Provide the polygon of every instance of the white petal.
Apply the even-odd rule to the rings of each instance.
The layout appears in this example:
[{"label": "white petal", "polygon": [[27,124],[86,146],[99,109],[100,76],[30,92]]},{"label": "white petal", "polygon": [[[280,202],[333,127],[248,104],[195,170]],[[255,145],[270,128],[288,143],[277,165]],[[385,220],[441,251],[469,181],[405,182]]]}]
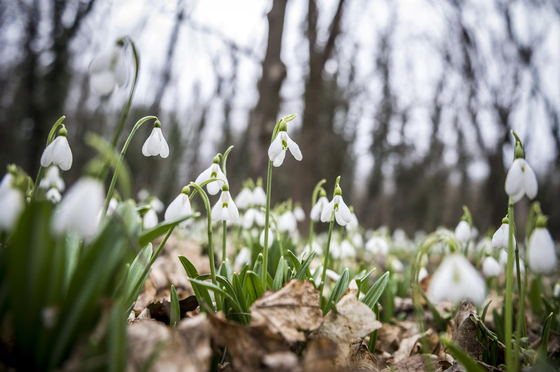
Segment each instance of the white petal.
[{"label": "white petal", "polygon": [[349,209],[348,207],[343,200],[341,196],[339,200],[339,205],[338,210],[339,208],[339,213],[343,221],[345,221],[345,225],[350,222],[352,218],[352,214]]},{"label": "white petal", "polygon": [[324,222],[330,222],[333,210],[334,210],[335,199],[334,199],[326,205],[323,209],[321,215],[321,221]]},{"label": "white petal", "polygon": [[93,91],[100,95],[106,95],[112,92],[116,84],[116,81],[114,73],[107,71],[101,71],[103,72],[96,73],[91,75],[90,82]]},{"label": "white petal", "polygon": [[482,269],[484,276],[488,278],[491,277],[499,276],[502,270],[500,264],[492,257],[490,256],[485,258],[482,264]]},{"label": "white petal", "polygon": [[301,161],[303,157],[299,147],[287,134],[286,136],[286,141],[288,145],[288,147],[290,151],[296,160]]},{"label": "white petal", "polygon": [[530,199],[534,199],[537,195],[538,191],[538,184],[536,176],[534,171],[526,161],[525,164],[523,178],[523,182],[525,191],[527,195]]},{"label": "white petal", "polygon": [[25,207],[24,196],[22,192],[17,189],[11,187],[5,190],[3,194],[0,198],[0,230],[6,230],[10,231],[14,229]]},{"label": "white petal", "polygon": [[274,162],[281,152],[283,152],[282,145],[282,140],[280,135],[277,135],[277,136],[274,140],[269,147],[268,152],[269,159]]},{"label": "white petal", "polygon": [[262,206],[266,206],[266,194],[264,190],[261,186],[258,186],[254,189],[253,194],[253,203],[256,205]]},{"label": "white petal", "polygon": [[218,221],[222,219],[223,205],[221,198],[220,198],[212,209],[212,221],[214,222]]},{"label": "white petal", "polygon": [[66,136],[58,136],[53,143],[54,145],[52,154],[53,158],[53,163],[59,166],[62,170],[66,171],[70,169],[72,165],[73,159],[72,153]]},{"label": "white petal", "polygon": [[154,156],[159,155],[162,149],[162,139],[161,128],[156,128],[154,127],[150,136],[147,141],[148,142],[147,147],[147,152],[152,156]]},{"label": "white petal", "polygon": [[209,183],[208,182],[207,189],[209,194],[211,195],[215,195],[219,193],[222,189],[221,184],[223,183],[220,181],[214,181]]},{"label": "white petal", "polygon": [[117,60],[114,69],[115,78],[118,85],[120,87],[124,86],[126,84],[128,72],[126,67],[124,54],[122,50],[121,49],[118,53]]},{"label": "white petal", "polygon": [[316,203],[313,207],[310,213],[310,218],[315,221],[318,221],[321,215],[322,210],[324,206],[328,204],[328,200],[327,198],[323,196],[318,199]]},{"label": "white petal", "polygon": [[524,188],[523,188],[516,194],[510,195],[511,198],[514,204],[518,202],[524,198],[525,192]]},{"label": "white petal", "polygon": [[194,183],[198,185],[200,185],[206,181],[209,180],[212,172],[212,168],[210,165],[210,167],[203,171],[196,179]]},{"label": "white petal", "polygon": [[163,135],[161,128],[156,128],[154,129],[158,129],[157,134],[157,138],[159,139],[160,143],[160,148],[159,155],[163,158],[167,158],[169,155],[169,148],[167,143]]},{"label": "white petal", "polygon": [[273,164],[274,167],[278,167],[282,165],[285,158],[285,150],[282,150],[278,156],[274,159]]},{"label": "white petal", "polygon": [[143,228],[146,229],[150,229],[154,227],[158,224],[158,218],[157,213],[154,209],[150,209],[144,216],[143,221]]},{"label": "white petal", "polygon": [[96,73],[101,72],[110,68],[112,61],[114,53],[114,49],[112,48],[97,55],[92,61],[89,67],[89,70],[92,75]]},{"label": "white petal", "polygon": [[536,228],[533,232],[529,241],[527,256],[530,269],[536,273],[549,274],[553,272],[556,266],[557,259],[556,254],[555,244],[549,232],[546,228]]},{"label": "white petal", "polygon": [[509,170],[506,178],[505,189],[506,193],[511,197],[518,194],[523,188],[523,174],[522,165],[525,161],[521,159],[516,159],[512,164]]},{"label": "white petal", "polygon": [[233,200],[234,199],[231,199],[228,204],[229,213],[230,219],[232,222],[236,222],[239,218],[239,212]]},{"label": "white petal", "polygon": [[253,225],[255,218],[256,210],[252,208],[247,210],[244,216],[243,223],[243,228],[246,229],[250,229]]},{"label": "white petal", "polygon": [[166,210],[164,216],[164,220],[168,221],[169,220],[179,217],[181,214],[181,210],[183,206],[183,195],[187,196],[186,195],[181,193],[181,194],[176,197],[170,204]]}]

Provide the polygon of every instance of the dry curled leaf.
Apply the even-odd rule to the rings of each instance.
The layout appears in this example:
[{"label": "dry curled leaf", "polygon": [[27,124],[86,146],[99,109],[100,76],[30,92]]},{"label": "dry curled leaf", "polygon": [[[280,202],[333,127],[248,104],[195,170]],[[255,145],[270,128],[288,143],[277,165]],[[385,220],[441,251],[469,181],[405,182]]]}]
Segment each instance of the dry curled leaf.
[{"label": "dry curled leaf", "polygon": [[453,327],[452,336],[453,341],[467,352],[473,357],[478,360],[480,360],[486,348],[478,340],[478,325],[470,318],[473,314],[476,318],[476,307],[467,301],[462,301],[460,305],[457,314],[454,319],[454,323]]},{"label": "dry curled leaf", "polygon": [[311,331],[315,330],[321,326],[323,319],[319,301],[319,291],[308,281],[302,281],[292,280],[285,285],[282,289],[276,292],[267,292],[260,299],[255,302],[251,308],[252,319],[250,324],[257,323],[264,323],[268,325],[271,331],[281,334],[289,344],[306,340],[305,335],[302,331]]}]

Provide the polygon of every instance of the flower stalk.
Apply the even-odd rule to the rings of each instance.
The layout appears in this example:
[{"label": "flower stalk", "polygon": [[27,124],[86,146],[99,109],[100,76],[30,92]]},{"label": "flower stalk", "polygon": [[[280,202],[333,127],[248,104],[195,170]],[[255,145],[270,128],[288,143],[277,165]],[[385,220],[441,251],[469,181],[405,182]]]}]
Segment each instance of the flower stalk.
[{"label": "flower stalk", "polygon": [[505,332],[506,354],[506,364],[508,372],[517,372],[516,355],[513,349],[512,331],[513,327],[513,295],[512,291],[513,287],[514,250],[514,204],[512,199],[510,198],[508,205],[509,224],[508,253],[506,273],[505,316]]}]

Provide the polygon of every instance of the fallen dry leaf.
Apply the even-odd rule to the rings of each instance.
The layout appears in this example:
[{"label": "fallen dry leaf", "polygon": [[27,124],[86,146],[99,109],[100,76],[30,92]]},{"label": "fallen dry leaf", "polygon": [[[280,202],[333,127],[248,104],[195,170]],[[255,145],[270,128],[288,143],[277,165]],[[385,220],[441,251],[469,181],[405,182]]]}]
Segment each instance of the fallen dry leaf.
[{"label": "fallen dry leaf", "polygon": [[476,318],[476,307],[468,301],[462,301],[459,307],[459,310],[455,316],[452,334],[453,341],[467,352],[473,357],[478,360],[480,360],[486,348],[478,340],[478,325],[470,318],[473,314]]},{"label": "fallen dry leaf", "polygon": [[271,331],[281,334],[289,345],[299,341],[302,342],[306,340],[305,335],[302,331],[311,331],[315,330],[321,326],[323,319],[319,301],[319,291],[308,281],[303,281],[291,280],[280,290],[276,292],[266,292],[260,299],[255,302],[251,308],[252,319],[250,324],[257,323],[264,323],[268,325]]},{"label": "fallen dry leaf", "polygon": [[425,365],[426,361],[425,357],[431,362],[434,368],[431,370],[440,371],[447,370],[451,365],[446,361],[440,361],[438,357],[434,355],[428,354],[419,354],[406,358],[393,366],[400,372],[423,372],[428,370]]}]

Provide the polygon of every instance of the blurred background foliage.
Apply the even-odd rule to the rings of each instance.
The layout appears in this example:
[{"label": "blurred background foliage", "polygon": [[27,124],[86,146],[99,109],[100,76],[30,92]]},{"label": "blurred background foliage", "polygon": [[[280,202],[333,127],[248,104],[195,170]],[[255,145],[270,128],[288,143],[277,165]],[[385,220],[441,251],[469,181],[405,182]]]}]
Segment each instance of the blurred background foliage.
[{"label": "blurred background foliage", "polygon": [[[324,177],[330,182],[342,174],[344,196],[366,227],[403,227],[410,235],[418,230],[430,231],[442,224],[454,227],[462,213],[461,205],[467,204],[481,233],[498,224],[506,213],[505,175],[513,154],[510,132],[513,128],[524,138],[528,159],[538,173],[540,187],[538,199],[550,218],[550,230],[560,239],[560,4],[555,0],[374,0],[279,0],[242,2],[170,0],[164,2],[92,0],[4,0],[0,4],[0,167],[15,162],[34,176],[51,125],[64,113],[75,164],[64,177],[68,184],[77,178],[93,152],[84,143],[85,132],[92,131],[110,137],[131,85],[100,98],[91,91],[87,71],[90,60],[125,33],[137,42],[141,60],[140,82],[127,127],[127,133],[137,119],[148,114],[159,116],[171,149],[170,159],[143,158],[140,149],[151,128],[142,128],[126,156],[135,180],[135,192],[146,186],[166,203],[210,164],[213,155],[235,145],[228,162],[228,176],[235,195],[246,177],[265,177],[271,131],[278,118],[294,112],[299,116],[289,130],[290,136],[300,145],[305,159],[300,163],[289,159],[283,167],[274,171],[274,197],[278,202],[292,196],[309,212],[313,186]],[[517,221],[522,232],[524,221]]]}]

